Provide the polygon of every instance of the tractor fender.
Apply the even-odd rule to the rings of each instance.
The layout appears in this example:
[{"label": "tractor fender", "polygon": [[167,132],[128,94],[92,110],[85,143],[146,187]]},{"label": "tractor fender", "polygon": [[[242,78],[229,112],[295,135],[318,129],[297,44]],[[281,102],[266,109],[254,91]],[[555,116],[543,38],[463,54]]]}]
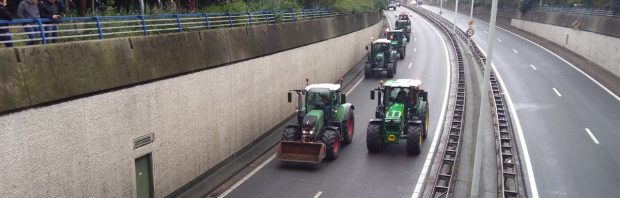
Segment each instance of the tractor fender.
[{"label": "tractor fender", "polygon": [[334,130],[339,131],[339,127],[337,126],[331,125],[327,125],[329,126],[325,126],[323,130],[324,132],[325,130],[326,129],[330,129]]},{"label": "tractor fender", "polygon": [[348,119],[352,116],[354,108],[354,106],[350,103],[345,103],[340,105],[339,105],[337,110],[336,119],[337,121],[342,122]]},{"label": "tractor fender", "polygon": [[384,120],[382,119],[378,119],[374,118],[376,119],[370,119],[369,124],[369,125],[372,124],[377,124],[381,125],[382,124]]},{"label": "tractor fender", "polygon": [[420,120],[416,120],[412,121],[410,121],[409,120],[408,125],[418,126],[420,126],[424,123],[421,123],[424,121]]},{"label": "tractor fender", "polygon": [[420,101],[416,109],[417,110],[416,115],[422,117],[425,113],[425,112],[427,109],[427,102],[423,101],[422,102],[422,98],[419,98],[419,102]]}]

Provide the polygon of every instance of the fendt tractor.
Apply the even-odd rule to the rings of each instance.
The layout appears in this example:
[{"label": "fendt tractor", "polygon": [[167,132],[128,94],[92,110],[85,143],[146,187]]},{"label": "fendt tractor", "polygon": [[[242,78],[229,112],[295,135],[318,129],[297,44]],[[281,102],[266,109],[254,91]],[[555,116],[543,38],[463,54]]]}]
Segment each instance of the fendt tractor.
[{"label": "fendt tractor", "polygon": [[404,35],[403,30],[388,30],[386,34],[386,37],[391,41],[391,45],[392,45],[394,49],[396,49],[398,53],[401,60],[405,59],[406,53],[406,44],[408,39],[406,38],[405,37],[405,33]]},{"label": "fendt tractor", "polygon": [[398,144],[402,139],[406,139],[406,146],[408,154],[419,154],[422,142],[426,137],[428,132],[429,116],[429,103],[427,99],[428,93],[420,88],[421,84],[421,80],[401,79],[389,80],[384,83],[381,80],[379,88],[371,90],[371,100],[375,100],[375,92],[377,95],[377,105],[375,114],[375,118],[370,120],[367,130],[367,138],[366,142],[368,151],[373,152],[381,151],[386,144]]},{"label": "fendt tractor", "polygon": [[277,159],[284,161],[314,163],[320,163],[323,159],[332,160],[337,158],[340,151],[341,145],[347,145],[352,142],[354,133],[354,106],[350,103],[346,103],[346,94],[342,93],[341,89],[341,85],[337,84],[315,84],[309,85],[304,89],[288,91],[288,102],[292,102],[292,92],[296,92],[298,97],[297,124],[287,126],[282,133],[282,138],[277,149]]},{"label": "fendt tractor", "polygon": [[410,23],[405,20],[397,20],[395,23],[395,29],[400,30],[402,30],[407,40],[408,43],[410,40],[411,31],[411,27]]},{"label": "fendt tractor", "polygon": [[[371,48],[368,57],[368,59],[365,65],[365,77],[369,78],[374,75],[375,72],[381,72],[386,71],[388,78],[392,78],[396,72],[397,66],[397,59],[400,55],[395,48],[391,45],[391,41],[387,39],[378,39],[371,44]],[[365,50],[369,50],[367,45]]]}]

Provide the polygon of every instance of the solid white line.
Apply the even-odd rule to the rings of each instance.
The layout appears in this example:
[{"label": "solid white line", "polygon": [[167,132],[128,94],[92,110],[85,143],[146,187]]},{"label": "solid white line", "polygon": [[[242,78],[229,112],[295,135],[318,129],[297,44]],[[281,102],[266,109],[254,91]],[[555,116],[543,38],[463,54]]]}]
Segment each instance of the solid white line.
[{"label": "solid white line", "polygon": [[530,65],[534,70],[538,70],[537,69],[534,65],[530,64]]},{"label": "solid white line", "polygon": [[[600,87],[617,100],[620,101],[620,96],[617,95],[610,90],[595,79],[574,65],[558,55],[550,50],[532,41],[513,32],[508,30],[501,27],[496,27],[504,31],[524,40],[546,51],[557,58],[564,62],[588,78]],[[476,19],[476,21],[489,25],[487,22]],[[467,17],[469,16],[466,16],[461,14],[462,16]],[[487,31],[484,32],[487,33]]]},{"label": "solid white line", "polygon": [[319,198],[321,196],[322,192],[320,191],[318,191],[316,195],[315,194],[314,198]]},{"label": "solid white line", "polygon": [[417,38],[415,37],[414,36],[414,41],[417,42]]},{"label": "solid white line", "polygon": [[559,91],[555,88],[553,88],[553,89],[558,96],[561,97],[562,97],[562,96]]},{"label": "solid white line", "polygon": [[346,92],[346,95],[349,95],[351,91],[352,92],[365,78],[366,77],[362,76],[350,90]]},{"label": "solid white line", "polygon": [[596,144],[599,144],[599,141],[597,139],[592,133],[589,128],[585,128],[586,131],[592,139]]},{"label": "solid white line", "polygon": [[502,42],[502,40],[498,38],[497,39],[498,42]]},{"label": "solid white line", "polygon": [[434,26],[425,20],[423,20],[426,24],[432,28],[442,41],[445,55],[446,55],[446,69],[447,67],[446,83],[447,87],[444,95],[444,99],[441,110],[440,115],[440,119],[437,124],[434,136],[422,170],[419,178],[414,188],[414,191],[411,197],[416,198],[420,196],[422,192],[422,186],[423,186],[427,176],[437,144],[442,127],[445,120],[445,116],[447,105],[450,88],[451,72],[449,52],[445,41],[443,37]]},{"label": "solid white line", "polygon": [[414,53],[416,53],[417,49],[418,48],[414,48]]},{"label": "solid white line", "polygon": [[244,176],[241,180],[237,181],[234,185],[229,188],[224,192],[218,196],[218,198],[222,198],[226,196],[235,189],[247,180],[261,169],[276,157],[276,154],[273,154],[271,157],[262,163],[248,174],[249,175]]},{"label": "solid white line", "polygon": [[518,54],[519,53],[516,49],[512,49],[513,52]]},{"label": "solid white line", "polygon": [[411,62],[408,66],[409,70],[412,66],[412,63]]},{"label": "solid white line", "polygon": [[485,30],[485,31],[482,32],[487,33],[489,32]]},{"label": "solid white line", "polygon": [[[520,147],[524,157],[525,163],[525,167],[527,174],[531,192],[533,198],[539,198],[535,177],[534,176],[533,167],[532,167],[528,149],[524,137],[522,128],[518,114],[515,108],[508,90],[505,86],[504,82],[501,76],[496,68],[494,64],[491,64],[497,78],[504,93],[505,98],[509,108],[509,110],[513,117],[514,123],[517,129],[516,131],[518,136],[519,142]],[[483,54],[487,56],[486,52],[477,44],[476,44]]]}]

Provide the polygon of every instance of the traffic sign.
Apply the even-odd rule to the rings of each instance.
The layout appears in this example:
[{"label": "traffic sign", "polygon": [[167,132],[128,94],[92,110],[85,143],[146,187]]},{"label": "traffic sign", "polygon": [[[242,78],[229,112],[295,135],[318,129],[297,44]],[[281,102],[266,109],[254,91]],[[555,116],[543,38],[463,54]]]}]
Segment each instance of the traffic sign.
[{"label": "traffic sign", "polygon": [[467,36],[470,37],[474,35],[474,30],[470,28],[470,29],[467,30],[466,33]]}]

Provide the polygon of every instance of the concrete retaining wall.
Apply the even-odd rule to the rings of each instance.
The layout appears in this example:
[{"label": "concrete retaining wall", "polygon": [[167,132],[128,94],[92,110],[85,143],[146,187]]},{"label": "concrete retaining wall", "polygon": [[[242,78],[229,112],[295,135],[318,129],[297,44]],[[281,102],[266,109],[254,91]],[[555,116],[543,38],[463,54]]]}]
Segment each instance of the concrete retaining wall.
[{"label": "concrete retaining wall", "polygon": [[570,50],[596,63],[616,76],[620,76],[620,47],[620,38],[580,30],[576,30],[569,28],[524,20],[512,19],[511,25],[518,28],[532,33],[553,42]]},{"label": "concrete retaining wall", "polygon": [[378,22],[382,18],[379,13],[349,15],[297,22],[253,26],[149,36],[58,44],[54,45],[26,47],[0,50],[0,84],[5,85],[0,87],[0,113],[30,107],[35,105],[52,103],[69,98],[81,97],[88,94],[135,84],[207,69],[212,67],[262,56],[321,41],[359,30]]},{"label": "concrete retaining wall", "polygon": [[[295,106],[286,102],[286,91],[301,87],[308,76],[312,82],[334,82],[363,58],[366,52],[364,47],[372,36],[381,30],[382,24],[378,23],[368,28],[320,42],[289,50],[220,67],[199,71],[42,107],[29,109],[0,116],[0,179],[0,197],[136,197],[134,159],[149,153],[153,160],[155,197],[163,197],[195,178],[248,144],[294,112]],[[134,38],[51,46],[47,48],[23,48],[17,50],[22,60],[17,62],[14,51],[0,53],[0,75],[3,85],[0,89],[1,98],[17,98],[4,103],[2,107],[34,104],[48,98],[63,98],[61,93],[80,94],[89,91],[109,88],[98,84],[121,85],[167,76],[272,52],[287,46],[297,46],[310,41],[323,40],[340,32],[335,24],[327,26],[323,35],[311,34],[309,29],[299,24],[291,23],[253,28],[242,28],[161,36],[161,42],[149,42],[148,38]],[[154,143],[134,150],[133,139],[149,133],[154,134]],[[265,36],[269,41],[254,41],[246,48],[239,46],[244,34]],[[292,37],[285,39],[268,36],[275,29]],[[76,70],[67,76],[61,77],[60,71]],[[53,90],[59,85],[68,85],[65,90]],[[233,42],[235,47],[215,43]],[[47,60],[51,64],[40,64],[36,60]],[[327,19],[309,23],[330,23]],[[71,57],[72,62],[60,61]],[[355,21],[369,20],[353,17]],[[16,63],[21,67],[7,67]],[[82,82],[85,86],[71,85]],[[93,73],[93,71],[113,74]]]}]

